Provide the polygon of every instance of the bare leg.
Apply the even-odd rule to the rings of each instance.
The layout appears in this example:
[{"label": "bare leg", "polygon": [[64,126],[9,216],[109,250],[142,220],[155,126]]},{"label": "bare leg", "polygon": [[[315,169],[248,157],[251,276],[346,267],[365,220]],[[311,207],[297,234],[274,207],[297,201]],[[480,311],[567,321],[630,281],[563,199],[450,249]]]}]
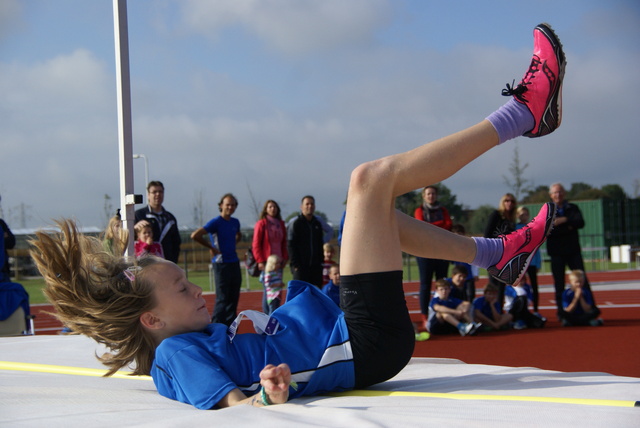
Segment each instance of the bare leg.
[{"label": "bare leg", "polygon": [[425,222],[419,222],[395,210],[395,197],[423,186],[439,182],[449,177],[498,143],[498,135],[494,127],[486,120],[465,130],[424,145],[409,151],[362,164],[353,171],[351,176],[341,252],[341,273],[345,275],[402,270],[402,251],[425,257],[471,262],[475,254],[475,245],[472,239],[450,233]]},{"label": "bare leg", "polygon": [[[473,240],[443,232],[424,223],[420,224],[396,213],[393,202],[397,196],[421,187],[444,180],[497,144],[518,136],[541,137],[554,131],[560,124],[562,115],[561,94],[566,59],[560,41],[548,24],[540,24],[534,28],[534,53],[531,63],[520,84],[513,88],[508,85],[503,93],[514,97],[485,120],[467,129],[409,151],[363,164],[356,168],[351,175],[341,255],[341,270],[346,275],[402,270],[401,251],[432,258],[471,262],[477,253]],[[524,246],[534,251],[544,240],[549,230],[554,211],[546,204],[533,222],[537,221],[526,233],[515,234],[503,244],[499,260],[494,261],[501,266],[488,264],[493,260],[481,260],[505,281],[519,281],[532,253],[520,250]],[[525,236],[530,229],[537,237],[533,241]],[[494,253],[485,250],[480,253],[490,259]],[[546,64],[542,74],[540,64]],[[508,252],[503,251],[508,243]]]}]

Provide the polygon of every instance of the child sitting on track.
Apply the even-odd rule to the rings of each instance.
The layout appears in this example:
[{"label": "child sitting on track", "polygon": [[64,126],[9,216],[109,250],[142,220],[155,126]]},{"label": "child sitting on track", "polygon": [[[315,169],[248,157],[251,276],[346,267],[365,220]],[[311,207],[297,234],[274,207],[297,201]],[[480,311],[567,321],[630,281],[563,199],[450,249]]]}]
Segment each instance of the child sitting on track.
[{"label": "child sitting on track", "polygon": [[294,397],[367,387],[394,377],[410,361],[415,343],[414,331],[405,300],[402,279],[402,251],[421,257],[460,261],[484,268],[505,283],[519,283],[535,250],[541,245],[551,228],[555,210],[552,204],[546,204],[528,226],[508,235],[493,239],[473,238],[457,235],[396,211],[395,197],[447,178],[496,145],[518,136],[539,137],[554,131],[560,124],[562,82],[565,60],[559,40],[545,23],[534,28],[534,55],[530,66],[520,84],[502,92],[514,97],[485,120],[462,131],[408,151],[358,165],[351,174],[340,258],[341,274],[341,309],[317,288],[296,280],[290,283],[286,302],[259,328],[263,334],[239,334],[222,324],[211,324],[201,288],[188,281],[183,270],[171,262],[151,257],[134,262],[105,253],[99,241],[80,235],[72,221],[62,221],[60,235],[37,234],[33,256],[47,283],[45,291],[60,320],[74,331],[92,337],[112,350],[98,358],[108,367],[107,376],[135,362],[134,374],[151,375],[160,394],[204,409],[219,408],[246,403],[256,406],[284,403]]},{"label": "child sitting on track", "polygon": [[435,294],[431,300],[429,308],[429,315],[427,325],[430,334],[446,334],[459,332],[461,336],[473,335],[481,325],[472,322],[471,305],[469,302],[456,297],[451,296],[452,289],[456,286],[450,285],[447,281],[443,279],[436,280],[436,289]]}]

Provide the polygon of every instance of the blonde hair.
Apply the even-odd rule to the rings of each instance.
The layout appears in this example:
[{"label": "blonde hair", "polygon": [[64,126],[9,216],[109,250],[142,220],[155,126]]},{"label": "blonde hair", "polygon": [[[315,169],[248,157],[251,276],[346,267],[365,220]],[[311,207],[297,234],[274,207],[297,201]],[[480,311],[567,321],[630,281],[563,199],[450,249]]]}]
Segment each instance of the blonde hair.
[{"label": "blonde hair", "polygon": [[[514,195],[510,193],[507,193],[501,197],[498,210],[502,218],[503,218],[512,222],[515,222],[516,217],[517,205],[517,201]],[[506,210],[505,206],[505,202],[507,199],[511,199],[514,201],[513,208],[510,212]]]},{"label": "blonde hair", "polygon": [[334,253],[334,248],[329,242],[323,244],[323,251],[327,251],[333,253]]},{"label": "blonde hair", "polygon": [[[115,255],[122,256],[127,248],[129,237],[129,231],[123,228],[120,214],[115,214],[109,221],[107,227],[103,233],[102,238],[104,249]],[[119,229],[116,236],[114,230],[116,225],[119,225]]]},{"label": "blonde hair", "polygon": [[586,276],[584,271],[580,269],[576,269],[570,271],[568,276],[571,277],[579,278],[580,279],[584,279],[585,277]]},{"label": "blonde hair", "polygon": [[30,252],[46,283],[44,294],[55,309],[55,316],[75,333],[83,334],[104,345],[111,351],[97,357],[100,362],[109,368],[106,377],[135,361],[132,375],[149,375],[154,356],[155,346],[153,339],[140,323],[140,316],[154,307],[156,303],[153,295],[154,285],[145,280],[145,269],[163,260],[150,256],[139,261],[137,268],[133,268],[135,262],[106,252],[98,239],[86,236],[78,232],[75,222],[71,220],[62,220],[57,222],[61,232],[51,235],[41,231],[36,232],[36,238],[30,242],[34,247]]},{"label": "blonde hair", "polygon": [[275,270],[276,270],[276,264],[281,260],[279,256],[275,254],[271,254],[267,259],[265,265],[265,272],[271,272]]}]

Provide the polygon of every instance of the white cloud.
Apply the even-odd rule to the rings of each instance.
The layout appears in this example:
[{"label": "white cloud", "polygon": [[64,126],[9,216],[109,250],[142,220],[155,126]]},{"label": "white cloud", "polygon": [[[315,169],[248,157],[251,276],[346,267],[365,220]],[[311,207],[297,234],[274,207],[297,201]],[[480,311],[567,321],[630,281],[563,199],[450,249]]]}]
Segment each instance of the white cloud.
[{"label": "white cloud", "polygon": [[376,30],[387,22],[391,13],[391,6],[387,0],[351,0],[347,2],[340,0],[306,1],[290,0],[222,0],[214,1],[192,0],[184,3],[183,16],[185,24],[194,30],[216,40],[222,31],[234,26],[238,25],[273,49],[288,54],[308,53],[312,51],[323,51],[339,47],[371,41]]}]

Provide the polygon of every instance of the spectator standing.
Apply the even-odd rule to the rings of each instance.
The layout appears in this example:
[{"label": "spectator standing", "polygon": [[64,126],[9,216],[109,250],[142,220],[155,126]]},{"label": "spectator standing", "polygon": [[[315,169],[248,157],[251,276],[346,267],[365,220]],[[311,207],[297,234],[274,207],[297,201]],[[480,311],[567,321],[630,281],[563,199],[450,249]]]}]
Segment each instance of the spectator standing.
[{"label": "spectator standing", "polygon": [[[510,193],[506,193],[500,200],[498,209],[492,212],[489,218],[484,234],[484,238],[496,238],[502,235],[506,235],[516,230],[516,220],[517,202],[515,196]],[[495,284],[498,288],[498,302],[501,307],[504,301],[505,284],[499,281],[493,277],[489,275],[489,282]]]},{"label": "spectator standing", "polygon": [[[416,257],[419,271],[420,281],[420,289],[419,293],[422,318],[426,325],[429,314],[432,284],[434,274],[436,280],[448,277],[448,271],[449,261],[429,258]],[[438,189],[434,186],[426,186],[422,192],[423,203],[414,212],[414,217],[419,220],[424,221],[446,230],[450,231],[452,227],[452,221],[447,209],[441,205],[438,200]]]},{"label": "spectator standing", "polygon": [[282,220],[280,207],[275,200],[267,200],[264,205],[259,219],[254,228],[252,243],[252,251],[255,259],[258,264],[259,270],[264,271],[267,259],[271,254],[275,254],[281,258],[282,267],[286,266],[289,259],[287,244],[287,233],[284,221]]},{"label": "spectator standing", "polygon": [[[578,230],[583,228],[585,224],[582,214],[577,205],[568,202],[565,198],[566,191],[561,183],[555,183],[550,186],[549,192],[551,200],[557,206],[557,212],[553,228],[548,238],[547,251],[551,259],[551,268],[554,281],[556,303],[559,318],[563,310],[562,303],[562,296],[565,286],[565,266],[572,270],[578,270],[585,271],[579,238]],[[592,294],[588,279],[585,273],[583,288],[587,290]]]},{"label": "spectator standing", "polygon": [[135,229],[137,230],[148,222],[151,225],[155,239],[162,245],[164,255],[167,260],[177,263],[180,253],[180,249],[181,239],[176,218],[169,212],[164,209],[163,205],[165,189],[163,183],[159,181],[150,181],[147,187],[147,194],[148,206],[135,211]]},{"label": "spectator standing", "polygon": [[288,245],[291,270],[293,275],[293,279],[305,281],[318,287],[322,287],[322,267],[324,256],[323,252],[324,234],[322,225],[314,214],[315,212],[315,200],[313,196],[307,195],[302,198],[301,205],[301,213],[294,221],[290,222],[288,229]]},{"label": "spectator standing", "polygon": [[[239,220],[232,217],[238,205],[237,200],[233,194],[229,193],[223,195],[218,205],[220,214],[198,229],[190,235],[193,240],[208,248],[211,254],[216,288],[216,299],[212,322],[225,324],[229,326],[235,319],[239,300],[242,277],[240,267],[240,261],[237,255],[236,244],[241,237]],[[204,238],[209,233],[209,239]]]}]

